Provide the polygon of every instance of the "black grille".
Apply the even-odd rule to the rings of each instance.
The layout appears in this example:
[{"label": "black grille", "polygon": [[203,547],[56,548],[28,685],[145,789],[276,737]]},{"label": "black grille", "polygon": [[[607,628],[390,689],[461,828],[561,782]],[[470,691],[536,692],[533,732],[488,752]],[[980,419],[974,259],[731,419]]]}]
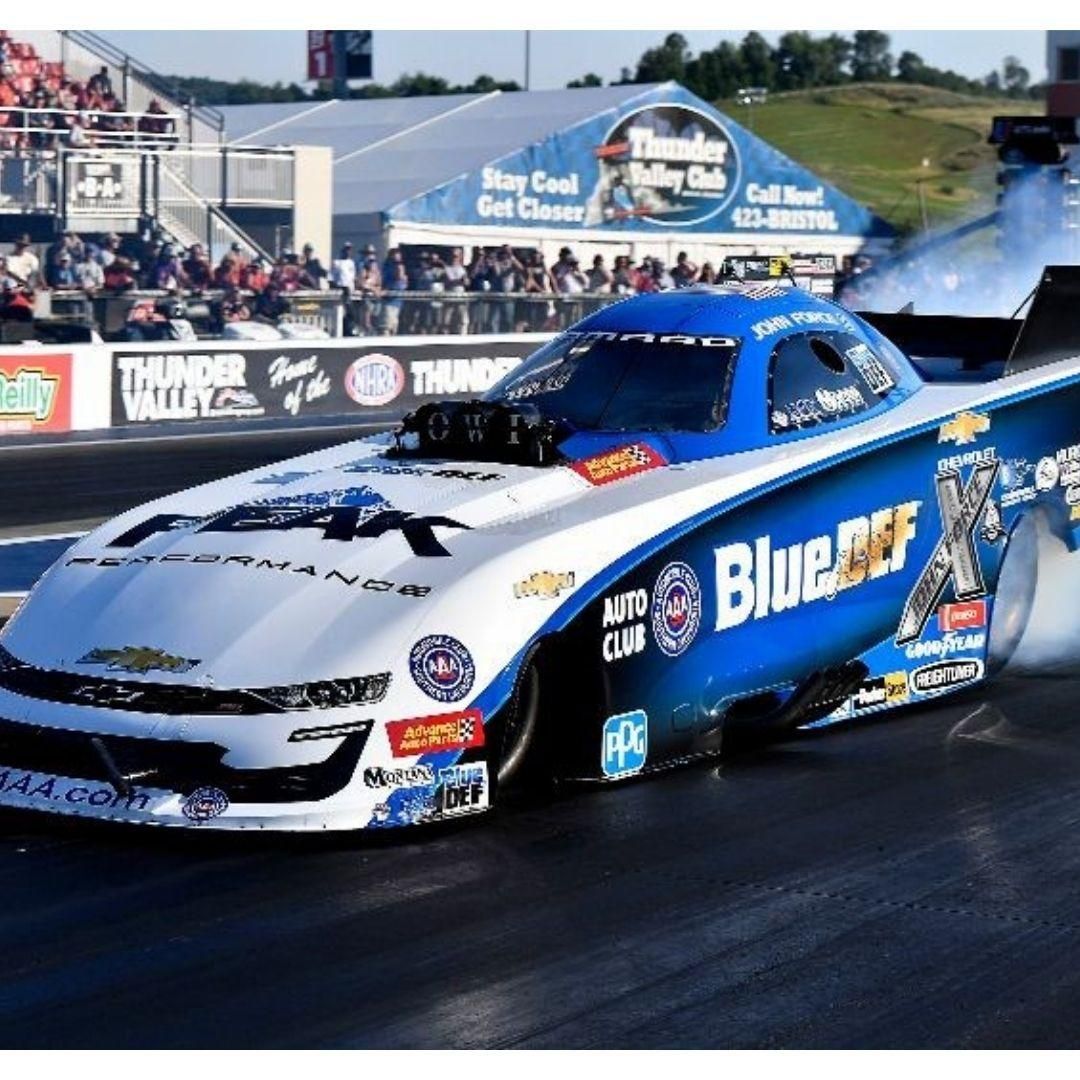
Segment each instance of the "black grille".
[{"label": "black grille", "polygon": [[[98,735],[121,774],[136,788],[153,787],[187,794],[201,786],[221,787],[233,802],[258,802],[277,803],[326,799],[341,790],[353,775],[373,724],[369,720],[365,730],[346,736],[339,747],[325,761],[312,764],[264,769],[235,769],[221,763],[227,749],[215,743],[156,740],[126,736]],[[112,778],[100,753],[93,747],[91,734],[0,719],[0,767],[110,783]]]},{"label": "black grille", "polygon": [[390,682],[389,673],[289,686],[242,689],[220,689],[200,686],[111,679],[90,675],[44,669],[25,663],[0,646],[0,687],[23,696],[60,703],[165,715],[260,715],[328,708],[352,704],[374,704],[385,698]]}]

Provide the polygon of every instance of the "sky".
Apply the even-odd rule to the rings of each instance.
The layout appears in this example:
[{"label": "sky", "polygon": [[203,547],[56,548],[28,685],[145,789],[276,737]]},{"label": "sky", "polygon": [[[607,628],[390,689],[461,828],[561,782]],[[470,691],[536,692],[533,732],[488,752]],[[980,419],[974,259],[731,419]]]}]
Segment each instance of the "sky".
[{"label": "sky", "polygon": [[[197,75],[233,80],[245,77],[261,82],[302,82],[306,73],[306,32],[298,30],[233,31],[114,30],[101,32],[103,37],[162,74]],[[469,83],[481,72],[502,80],[524,81],[524,33],[520,31],[376,31],[374,79],[388,84],[405,72],[423,71],[459,83]],[[533,31],[531,34],[531,88],[557,88],[590,71],[609,81],[618,77],[623,65],[632,68],[643,51],[663,40],[661,31]],[[1046,78],[1045,32],[1034,30],[938,31],[890,30],[893,55],[911,49],[933,66],[955,70],[969,77],[981,77],[999,66],[1004,55],[1017,55],[1036,81]],[[746,30],[725,31],[683,31],[694,53],[715,46],[721,39],[740,40]],[[773,42],[779,34],[767,31],[764,35]],[[817,29],[816,37],[830,32]],[[849,37],[854,30],[839,31]]]}]

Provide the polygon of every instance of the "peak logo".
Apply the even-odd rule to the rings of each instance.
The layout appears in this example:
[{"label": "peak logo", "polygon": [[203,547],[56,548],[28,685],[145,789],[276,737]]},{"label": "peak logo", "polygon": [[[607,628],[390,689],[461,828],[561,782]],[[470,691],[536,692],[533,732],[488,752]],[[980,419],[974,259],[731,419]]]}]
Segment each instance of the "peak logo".
[{"label": "peak logo", "polygon": [[774,551],[771,536],[758,537],[752,544],[741,542],[715,549],[717,600],[716,632],[737,627],[751,618],[760,619],[816,601],[833,598],[843,591],[902,570],[906,563],[907,547],[915,535],[920,502],[910,501],[840,522],[834,535],[821,535]]}]

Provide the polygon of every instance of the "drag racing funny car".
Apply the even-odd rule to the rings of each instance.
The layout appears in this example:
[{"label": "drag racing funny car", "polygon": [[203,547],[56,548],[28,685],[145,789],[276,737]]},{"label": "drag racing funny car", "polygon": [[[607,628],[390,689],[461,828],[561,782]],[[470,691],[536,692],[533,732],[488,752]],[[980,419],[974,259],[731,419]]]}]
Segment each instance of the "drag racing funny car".
[{"label": "drag racing funny car", "polygon": [[121,515],[80,540],[42,578],[0,637],[0,805],[141,823],[220,829],[377,829],[455,819],[487,810],[513,785],[620,781],[717,755],[731,734],[771,737],[917,703],[976,685],[1008,660],[1025,628],[1037,586],[1040,537],[1073,545],[1080,517],[1080,349],[1064,338],[1078,284],[1064,268],[1048,269],[1027,321],[856,315],[818,297],[769,285],[695,288],[633,298],[593,313],[514,369],[481,400],[426,403],[392,431],[185,491]]}]

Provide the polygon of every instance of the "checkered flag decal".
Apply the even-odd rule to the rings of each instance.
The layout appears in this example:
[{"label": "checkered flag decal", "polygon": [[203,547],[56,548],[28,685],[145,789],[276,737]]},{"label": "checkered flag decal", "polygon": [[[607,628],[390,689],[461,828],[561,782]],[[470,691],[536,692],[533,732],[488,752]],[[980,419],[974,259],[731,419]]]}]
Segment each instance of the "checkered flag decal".
[{"label": "checkered flag decal", "polygon": [[473,740],[475,729],[475,719],[471,717],[463,717],[459,723],[459,738],[462,743],[470,744]]},{"label": "checkered flag decal", "polygon": [[748,299],[755,300],[763,300],[786,295],[787,290],[785,288],[773,285],[748,286],[742,290],[742,295]]},{"label": "checkered flag decal", "polygon": [[633,444],[627,448],[627,453],[633,460],[635,464],[645,467],[652,465],[653,459],[648,449],[638,444]]}]

